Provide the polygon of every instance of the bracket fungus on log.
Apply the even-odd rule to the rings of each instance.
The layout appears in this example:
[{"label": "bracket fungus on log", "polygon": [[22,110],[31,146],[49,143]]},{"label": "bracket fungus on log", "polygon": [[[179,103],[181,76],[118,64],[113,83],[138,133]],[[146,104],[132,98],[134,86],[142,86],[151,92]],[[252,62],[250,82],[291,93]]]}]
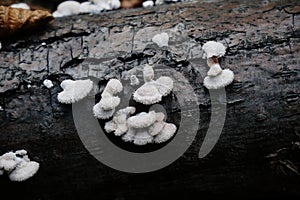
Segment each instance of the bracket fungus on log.
[{"label": "bracket fungus on log", "polygon": [[164,76],[162,76],[155,81],[154,79],[153,81],[154,75],[154,71],[151,65],[146,65],[143,70],[143,75],[145,83],[139,88],[135,91],[133,95],[133,99],[137,102],[147,105],[149,105],[160,102],[161,101],[163,96],[166,96],[172,91],[173,87],[173,81],[170,77]]},{"label": "bracket fungus on log", "polygon": [[231,70],[227,69],[222,70],[218,60],[220,56],[221,57],[224,56],[226,52],[226,47],[221,43],[213,41],[208,41],[203,45],[202,50],[204,51],[203,58],[207,58],[207,63],[210,68],[208,72],[207,71],[207,76],[205,77],[203,82],[205,87],[208,89],[219,89],[224,87],[228,85],[232,82],[234,78],[234,74]]},{"label": "bracket fungus on log", "polygon": [[107,84],[102,94],[101,95],[102,98],[101,99],[93,108],[93,112],[95,116],[96,117],[100,119],[107,119],[113,116],[115,109],[119,104],[120,102],[120,98],[116,96],[113,95],[115,95],[122,91],[123,89],[122,83],[119,80],[115,79],[110,79]]},{"label": "bracket fungus on log", "polygon": [[23,181],[28,179],[34,175],[38,171],[39,167],[39,163],[34,161],[30,161],[30,160],[27,155],[27,151],[25,150],[17,150],[19,151],[5,153],[1,156],[0,157],[0,175],[3,175],[6,171],[11,181]]},{"label": "bracket fungus on log", "polygon": [[164,114],[160,112],[156,113],[155,111],[150,111],[149,113],[143,112],[131,117],[127,119],[128,131],[122,137],[122,139],[126,142],[132,142],[136,145],[145,145],[149,143],[160,143],[165,142],[171,138],[175,133],[177,129],[175,125],[173,124],[164,122]]},{"label": "bracket fungus on log", "polygon": [[93,87],[93,83],[90,79],[82,80],[75,80],[77,81],[66,79],[68,80],[61,81],[63,82],[59,85],[63,88],[63,91],[59,93],[57,97],[59,102],[63,103],[68,104],[74,103],[84,98],[89,94]]},{"label": "bracket fungus on log", "polygon": [[136,111],[135,107],[133,107],[129,106],[116,112],[116,113],[111,121],[107,122],[106,123],[104,128],[108,133],[113,131],[116,136],[120,136],[122,135],[128,131],[127,119],[129,115],[134,113]]}]

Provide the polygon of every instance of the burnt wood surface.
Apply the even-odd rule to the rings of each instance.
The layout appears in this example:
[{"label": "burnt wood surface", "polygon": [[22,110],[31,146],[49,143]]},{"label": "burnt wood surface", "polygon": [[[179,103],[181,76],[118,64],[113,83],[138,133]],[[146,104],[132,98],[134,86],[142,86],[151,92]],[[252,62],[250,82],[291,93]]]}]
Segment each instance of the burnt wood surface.
[{"label": "burnt wood surface", "polygon": [[[164,5],[150,8],[127,9],[108,12],[96,16],[81,15],[57,19],[47,27],[34,33],[29,33],[3,41],[0,53],[0,141],[0,155],[11,150],[26,149],[31,159],[39,162],[41,167],[37,174],[25,182],[17,183],[9,181],[6,175],[0,176],[0,186],[1,198],[6,194],[9,199],[146,199],[178,197],[187,198],[193,194],[200,198],[210,199],[233,197],[244,199],[300,197],[300,179],[298,171],[300,164],[300,51],[300,8],[298,0],[282,1],[238,1],[230,0],[183,3]],[[122,72],[136,67],[140,68],[146,63],[153,63],[167,66],[181,72],[189,81],[197,95],[201,115],[198,133],[192,145],[177,161],[158,171],[142,174],[130,174],[111,169],[98,161],[86,150],[79,137],[74,125],[71,105],[60,104],[57,100],[57,93],[61,91],[59,84],[63,80],[69,78],[77,79],[89,77],[98,77],[100,91],[110,77],[120,78]],[[210,122],[211,106],[209,91],[203,87],[203,75],[207,69],[205,61],[201,59],[201,45],[210,40],[222,41],[227,47],[227,53],[221,60],[222,67],[231,69],[235,74],[235,81],[226,88],[227,102],[227,114],[225,124],[219,141],[209,155],[201,159],[197,156]],[[151,42],[152,35],[161,32],[168,32],[170,36],[169,47],[160,48]],[[46,77],[54,82],[54,88],[47,89],[42,83]],[[92,64],[94,58],[102,64]]]}]

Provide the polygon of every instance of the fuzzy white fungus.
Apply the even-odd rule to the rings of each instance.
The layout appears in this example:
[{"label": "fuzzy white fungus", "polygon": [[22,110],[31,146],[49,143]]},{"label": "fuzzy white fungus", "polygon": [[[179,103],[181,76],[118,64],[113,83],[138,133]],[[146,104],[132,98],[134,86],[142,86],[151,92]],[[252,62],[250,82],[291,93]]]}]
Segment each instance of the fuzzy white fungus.
[{"label": "fuzzy white fungus", "polygon": [[22,181],[26,180],[34,175],[38,171],[39,167],[39,163],[38,163],[34,161],[27,161],[23,160],[17,165],[16,169],[9,174],[9,177],[11,181]]},{"label": "fuzzy white fungus", "polygon": [[129,127],[132,128],[144,128],[148,127],[153,124],[156,120],[157,116],[155,112],[156,111],[151,111],[148,113],[142,112],[136,115],[129,118],[128,118],[127,122]]},{"label": "fuzzy white fungus", "polygon": [[203,82],[204,86],[208,89],[219,89],[224,87],[228,85],[232,82],[234,78],[234,74],[231,70],[227,69],[223,70],[222,69],[219,63],[218,58],[225,55],[226,51],[226,47],[221,43],[213,41],[209,41],[204,44],[202,48],[204,51],[203,57],[207,59],[207,63],[210,68],[208,72],[207,71],[207,76],[205,77]]},{"label": "fuzzy white fungus", "polygon": [[39,163],[30,160],[27,155],[27,151],[22,149],[15,152],[10,152],[6,153],[1,156],[0,157],[0,175],[3,175],[5,171],[6,172],[7,172],[9,177],[11,181],[22,181],[26,180],[31,177],[38,171],[39,167]]},{"label": "fuzzy white fungus", "polygon": [[154,138],[154,142],[157,143],[162,143],[168,141],[175,133],[177,129],[175,125],[170,123],[165,123],[164,127],[163,128],[159,134]]},{"label": "fuzzy white fungus", "polygon": [[148,113],[143,112],[136,115],[128,118],[127,120],[128,130],[122,137],[122,139],[126,142],[132,142],[136,145],[144,145],[146,144],[155,142],[156,143],[161,143],[166,141],[170,139],[175,133],[177,129],[175,125],[170,123],[167,123],[163,121],[164,117],[164,114],[160,112],[156,113],[155,111],[151,111]]},{"label": "fuzzy white fungus", "polygon": [[118,97],[113,96],[111,97],[102,98],[99,103],[101,108],[104,110],[111,110],[118,106],[120,103],[120,98]]},{"label": "fuzzy white fungus", "polygon": [[142,5],[144,8],[149,7],[153,7],[154,6],[154,2],[151,0],[146,0],[148,1],[144,1]]},{"label": "fuzzy white fungus", "polygon": [[135,137],[136,133],[135,129],[131,128],[129,128],[127,132],[122,136],[122,140],[126,142],[133,142]]},{"label": "fuzzy white fungus", "polygon": [[172,91],[173,87],[173,81],[170,77],[162,76],[156,80],[155,83],[154,83],[159,92],[162,96],[166,96]]},{"label": "fuzzy white fungus", "polygon": [[153,141],[153,137],[150,135],[148,133],[147,129],[141,129],[137,131],[134,137],[133,143],[136,145],[144,145],[148,143],[151,143]]},{"label": "fuzzy white fungus", "polygon": [[149,105],[160,102],[162,100],[162,96],[159,92],[158,90],[153,84],[149,83],[146,83],[143,85],[135,91],[133,96],[134,100],[140,103],[147,105]]},{"label": "fuzzy white fungus", "polygon": [[129,115],[134,113],[136,109],[134,108],[136,107],[127,107],[118,111],[117,111],[112,120],[106,123],[104,129],[105,127],[106,132],[115,132],[113,133],[117,136],[120,136],[127,132],[128,130],[127,120],[128,116]]},{"label": "fuzzy white fungus", "polygon": [[107,84],[102,94],[101,95],[102,98],[101,99],[95,106],[94,104],[93,110],[94,116],[100,119],[107,119],[113,116],[115,109],[119,104],[120,102],[120,98],[115,96],[113,95],[115,95],[122,91],[123,89],[122,83],[119,80],[115,79],[110,79]]},{"label": "fuzzy white fungus", "polygon": [[130,78],[130,85],[134,86],[135,85],[139,85],[140,83],[139,79],[134,75],[131,75]]},{"label": "fuzzy white fungus", "polygon": [[115,111],[115,109],[108,110],[104,110],[103,107],[102,109],[99,103],[97,103],[97,104],[93,106],[93,112],[95,117],[99,119],[108,119],[113,116],[113,115]]},{"label": "fuzzy white fungus", "polygon": [[103,12],[104,8],[102,7],[97,5],[90,2],[84,2],[80,4],[79,9],[79,13],[88,13],[97,14],[101,13],[102,10]]},{"label": "fuzzy white fungus", "polygon": [[109,10],[116,9],[120,8],[121,4],[122,3],[118,0],[89,0],[93,3],[101,7],[106,10]]},{"label": "fuzzy white fungus", "polygon": [[76,102],[84,98],[89,94],[93,87],[93,83],[90,79],[84,80],[77,80],[75,81],[71,80],[67,79],[69,80],[64,80],[60,85],[63,89],[63,91],[59,93],[58,94],[58,101],[62,103],[69,104]]},{"label": "fuzzy white fungus", "polygon": [[17,155],[20,155],[25,156],[27,153],[27,151],[23,149],[15,151],[16,156]]},{"label": "fuzzy white fungus", "polygon": [[166,96],[172,91],[173,87],[173,80],[169,77],[163,76],[159,78],[155,81],[154,79],[153,81],[154,75],[154,71],[151,65],[146,65],[143,70],[143,75],[145,83],[139,88],[135,91],[133,95],[133,99],[137,102],[147,105],[149,105],[160,102],[161,101],[163,96]]},{"label": "fuzzy white fungus", "polygon": [[46,79],[43,81],[43,85],[47,87],[49,89],[53,87],[53,84],[51,80]]},{"label": "fuzzy white fungus", "polygon": [[164,127],[165,123],[164,125],[164,122],[158,121],[160,122],[155,122],[154,124],[149,127],[149,135],[154,136],[155,136],[161,132]]},{"label": "fuzzy white fungus", "polygon": [[76,1],[64,1],[58,5],[57,10],[52,13],[53,17],[57,18],[58,17],[62,17],[66,16],[75,15],[80,13],[80,3]]},{"label": "fuzzy white fungus", "polygon": [[220,57],[224,56],[226,52],[226,48],[222,43],[213,41],[209,41],[207,42],[203,45],[202,50],[204,51],[203,58],[210,58],[214,56],[219,57]]},{"label": "fuzzy white fungus", "polygon": [[224,69],[219,75],[215,76],[206,76],[204,79],[204,86],[208,89],[217,89],[222,88],[228,85],[232,82],[234,78],[234,74],[231,70],[227,69]]},{"label": "fuzzy white fungus", "polygon": [[152,66],[147,64],[146,64],[143,70],[143,77],[145,82],[148,82],[153,80],[154,78],[154,71]]},{"label": "fuzzy white fungus", "polygon": [[10,152],[3,154],[0,158],[0,169],[2,169],[6,171],[10,171],[14,169],[17,166],[18,162],[17,162],[15,153],[11,152]]}]

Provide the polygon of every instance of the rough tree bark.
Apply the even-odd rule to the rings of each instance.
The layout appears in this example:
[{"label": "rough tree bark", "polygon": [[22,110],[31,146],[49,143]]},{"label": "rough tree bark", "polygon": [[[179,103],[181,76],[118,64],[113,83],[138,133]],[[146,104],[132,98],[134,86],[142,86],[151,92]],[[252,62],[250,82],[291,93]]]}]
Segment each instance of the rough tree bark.
[{"label": "rough tree bark", "polygon": [[[23,148],[29,151],[29,157],[41,163],[41,169],[34,177],[23,183],[11,183],[6,176],[0,176],[1,194],[6,193],[13,198],[18,196],[24,199],[95,199],[99,198],[130,199],[143,199],[172,196],[185,197],[194,193],[200,198],[211,198],[229,196],[253,199],[254,198],[300,197],[300,179],[297,169],[300,165],[299,155],[300,151],[300,81],[299,53],[300,47],[300,9],[298,0],[283,1],[238,1],[230,0],[166,5],[145,9],[121,10],[104,13],[98,16],[82,15],[58,19],[44,31],[2,42],[4,46],[0,52],[0,104],[3,109],[0,113],[0,153]],[[201,116],[197,137],[186,153],[173,164],[158,171],[144,174],[128,174],[111,169],[93,158],[84,147],[79,138],[74,125],[71,105],[58,104],[56,96],[61,90],[59,85],[62,80],[69,78],[98,77],[100,89],[111,76],[119,78],[121,73],[134,67],[140,67],[147,62],[166,65],[182,73],[189,81],[197,95]],[[222,134],[216,146],[208,156],[202,159],[198,158],[199,149],[208,128],[211,106],[209,93],[203,86],[201,74],[207,70],[205,63],[201,58],[201,45],[208,40],[222,41],[228,48],[227,55],[221,60],[223,68],[229,68],[235,72],[234,83],[226,88],[227,100],[227,115]],[[151,42],[152,35],[164,31],[171,35],[169,48],[159,48]],[[56,85],[49,90],[41,84],[45,78],[51,79]],[[95,57],[101,64],[92,64]]]}]

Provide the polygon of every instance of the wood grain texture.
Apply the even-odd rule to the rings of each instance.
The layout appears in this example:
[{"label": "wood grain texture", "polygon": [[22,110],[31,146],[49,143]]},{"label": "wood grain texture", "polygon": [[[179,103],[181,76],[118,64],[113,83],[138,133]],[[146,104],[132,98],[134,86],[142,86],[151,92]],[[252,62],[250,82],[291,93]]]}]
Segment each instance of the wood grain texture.
[{"label": "wood grain texture", "polygon": [[[122,10],[103,13],[97,16],[82,15],[57,19],[51,26],[39,33],[3,41],[3,47],[0,53],[0,104],[4,110],[0,112],[0,153],[23,148],[29,151],[29,157],[41,163],[41,169],[34,177],[23,183],[11,183],[6,176],[0,176],[0,189],[12,196],[28,199],[140,199],[167,198],[173,196],[184,198],[195,193],[199,198],[212,199],[228,197],[234,197],[246,199],[296,197],[300,197],[300,178],[293,169],[300,166],[299,154],[300,114],[300,76],[299,72],[300,28],[299,1],[231,1],[224,1],[185,3],[166,5],[145,9]],[[100,79],[99,88],[103,88],[108,79],[114,77],[119,78],[122,71],[141,66],[148,62],[165,65],[180,72],[188,79],[197,95],[201,114],[198,133],[194,142],[181,158],[169,166],[158,171],[144,174],[129,174],[114,170],[100,163],[89,154],[79,139],[74,125],[71,106],[59,104],[56,97],[61,90],[59,85],[62,80],[69,78],[96,77]],[[235,77],[234,83],[226,88],[227,100],[227,113],[225,125],[221,137],[212,152],[203,159],[198,159],[198,152],[208,127],[211,110],[210,95],[203,85],[202,72],[208,70],[201,58],[201,46],[208,40],[222,41],[227,47],[227,54],[221,61],[221,65],[234,71]],[[167,49],[160,49],[146,40],[156,33],[165,31],[174,34]],[[51,79],[55,86],[49,90],[41,85],[45,78]],[[91,64],[92,57],[102,61],[101,65]]]}]

